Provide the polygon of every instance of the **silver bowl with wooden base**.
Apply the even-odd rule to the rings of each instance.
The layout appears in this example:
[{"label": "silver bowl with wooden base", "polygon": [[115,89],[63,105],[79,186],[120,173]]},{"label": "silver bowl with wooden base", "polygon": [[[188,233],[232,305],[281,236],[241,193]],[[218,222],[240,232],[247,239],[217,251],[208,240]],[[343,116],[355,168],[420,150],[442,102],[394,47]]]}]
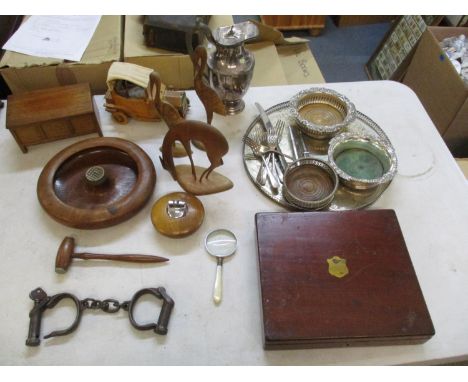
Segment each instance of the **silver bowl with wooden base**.
[{"label": "silver bowl with wooden base", "polygon": [[336,172],[342,184],[352,189],[359,190],[368,190],[390,182],[397,172],[397,160],[394,148],[383,140],[367,136],[362,136],[350,133],[344,133],[337,136],[330,141],[328,152],[329,163]]},{"label": "silver bowl with wooden base", "polygon": [[333,168],[324,161],[312,158],[300,158],[288,166],[284,174],[284,178],[282,190],[284,198],[290,203],[303,209],[312,210],[322,209],[330,204],[333,199],[338,187],[338,178]]},{"label": "silver bowl with wooden base", "polygon": [[345,96],[330,89],[322,88],[312,88],[300,92],[293,97],[290,101],[291,114],[297,124],[298,128],[305,134],[316,139],[327,139],[332,137],[339,133],[348,125],[356,119],[356,110],[354,104],[349,101]]}]

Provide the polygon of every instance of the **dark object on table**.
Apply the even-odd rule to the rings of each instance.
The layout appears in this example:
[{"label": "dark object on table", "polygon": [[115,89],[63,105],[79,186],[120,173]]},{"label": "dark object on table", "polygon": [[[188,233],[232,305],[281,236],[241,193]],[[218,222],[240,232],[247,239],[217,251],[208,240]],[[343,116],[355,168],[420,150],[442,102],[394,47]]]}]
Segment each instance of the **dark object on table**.
[{"label": "dark object on table", "polygon": [[0,15],[0,47],[2,47],[9,39],[22,23],[23,17],[22,15]]},{"label": "dark object on table", "polygon": [[[23,16],[19,15],[0,15],[0,48],[5,44],[22,23]],[[0,73],[0,99],[6,99],[7,96],[11,94],[11,92],[7,84],[4,80],[2,75]],[[4,51],[5,50],[0,50],[0,58]],[[3,106],[2,101],[0,101],[0,108],[4,107]]]},{"label": "dark object on table", "polygon": [[4,102],[0,100],[0,108],[1,110],[4,106]]},{"label": "dark object on table", "polygon": [[122,222],[134,216],[146,203],[152,194],[156,181],[156,173],[153,163],[147,154],[137,145],[127,140],[116,138],[91,138],[69,146],[54,156],[46,165],[40,175],[37,186],[37,193],[40,204],[50,216],[60,223],[74,228],[91,229],[108,227]]},{"label": "dark object on table", "polygon": [[143,32],[146,46],[174,51],[186,54],[192,52],[194,48],[202,43],[203,36],[199,33],[196,23],[198,19],[207,24],[211,16],[177,15],[149,15],[144,18]]},{"label": "dark object on table", "polygon": [[257,213],[256,223],[263,315],[265,349],[275,349],[377,345],[413,344],[426,342],[435,332],[394,210],[367,211],[284,213]]},{"label": "dark object on table", "polygon": [[60,246],[57,253],[55,267],[55,271],[58,273],[65,273],[75,258],[86,260],[106,260],[141,263],[157,263],[169,261],[169,259],[162,257],[150,255],[128,254],[121,254],[117,255],[113,254],[104,254],[82,253],[75,253],[75,241],[73,237],[65,237]]},{"label": "dark object on table", "polygon": [[8,96],[8,105],[6,117],[6,127],[9,129],[24,154],[28,151],[27,147],[33,145],[87,134],[96,133],[102,137],[102,132],[95,112],[89,84],[84,83],[74,85],[64,86],[32,91]]},{"label": "dark object on table", "polygon": [[[128,312],[130,322],[133,327],[138,330],[149,330],[153,329],[156,334],[166,335],[168,331],[168,325],[171,313],[174,306],[174,301],[166,292],[164,287],[157,288],[148,288],[142,289],[135,293],[131,300],[121,303],[113,299],[99,300],[91,298],[80,300],[72,294],[68,293],[60,293],[49,297],[42,288],[37,288],[30,293],[30,297],[34,302],[34,306],[29,314],[30,320],[28,336],[26,343],[27,346],[39,346],[40,342],[40,334],[42,315],[45,310],[54,308],[58,303],[64,299],[71,299],[76,307],[76,316],[74,321],[70,327],[66,329],[54,331],[43,337],[45,339],[53,337],[68,335],[77,329],[79,325],[83,311],[87,309],[95,310],[99,309],[106,313],[117,313],[121,308]],[[157,323],[143,324],[138,324],[135,320],[133,314],[135,306],[140,297],[149,294],[163,301],[163,303]]]}]

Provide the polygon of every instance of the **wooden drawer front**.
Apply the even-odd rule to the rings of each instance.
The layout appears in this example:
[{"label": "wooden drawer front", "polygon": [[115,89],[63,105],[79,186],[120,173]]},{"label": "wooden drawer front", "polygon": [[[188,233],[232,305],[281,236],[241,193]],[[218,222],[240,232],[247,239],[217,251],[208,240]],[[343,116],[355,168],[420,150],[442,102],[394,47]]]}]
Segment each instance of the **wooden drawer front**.
[{"label": "wooden drawer front", "polygon": [[25,145],[30,145],[37,144],[43,142],[46,138],[41,129],[38,125],[28,125],[19,127],[14,130],[19,140]]},{"label": "wooden drawer front", "polygon": [[66,119],[62,119],[64,120],[60,120],[44,122],[40,125],[43,131],[48,140],[54,140],[66,138],[72,136],[72,132],[70,124]]},{"label": "wooden drawer front", "polygon": [[86,134],[94,132],[97,132],[97,123],[94,117],[94,115],[90,114],[86,115],[78,116],[71,118],[71,123],[75,132],[76,135]]},{"label": "wooden drawer front", "polygon": [[279,29],[298,29],[305,28],[303,29],[311,28],[324,27],[325,23],[325,16],[305,15],[262,15],[261,19],[264,24],[275,27]]}]

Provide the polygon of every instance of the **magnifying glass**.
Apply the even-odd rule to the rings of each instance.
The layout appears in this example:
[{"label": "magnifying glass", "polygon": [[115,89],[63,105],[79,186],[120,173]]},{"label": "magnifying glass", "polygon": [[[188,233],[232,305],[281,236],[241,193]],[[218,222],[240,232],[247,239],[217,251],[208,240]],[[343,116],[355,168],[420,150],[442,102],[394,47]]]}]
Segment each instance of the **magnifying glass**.
[{"label": "magnifying glass", "polygon": [[220,304],[222,297],[222,267],[224,258],[232,255],[235,253],[237,246],[237,240],[235,235],[231,231],[224,229],[218,229],[211,232],[206,236],[205,243],[205,248],[209,254],[217,258],[217,264],[216,277],[214,286],[213,299],[216,304]]}]

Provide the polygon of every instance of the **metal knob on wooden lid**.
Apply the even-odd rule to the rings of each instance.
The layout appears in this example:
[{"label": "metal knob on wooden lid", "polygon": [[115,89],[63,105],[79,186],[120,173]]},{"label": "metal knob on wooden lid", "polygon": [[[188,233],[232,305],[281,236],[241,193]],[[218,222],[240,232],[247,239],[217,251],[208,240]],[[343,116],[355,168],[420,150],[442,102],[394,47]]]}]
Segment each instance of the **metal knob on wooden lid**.
[{"label": "metal knob on wooden lid", "polygon": [[92,166],[87,170],[85,174],[85,178],[88,183],[88,184],[95,185],[99,185],[105,182],[106,179],[105,172],[104,168],[101,166]]},{"label": "metal knob on wooden lid", "polygon": [[182,200],[169,200],[166,206],[166,212],[168,216],[175,219],[179,219],[184,217],[187,213],[188,207],[186,202]]},{"label": "metal knob on wooden lid", "polygon": [[199,199],[192,195],[184,192],[173,192],[162,197],[153,205],[151,213],[151,219],[153,224],[157,231],[166,236],[173,237],[182,237],[190,235],[198,229],[204,220],[204,209],[203,205]]}]

